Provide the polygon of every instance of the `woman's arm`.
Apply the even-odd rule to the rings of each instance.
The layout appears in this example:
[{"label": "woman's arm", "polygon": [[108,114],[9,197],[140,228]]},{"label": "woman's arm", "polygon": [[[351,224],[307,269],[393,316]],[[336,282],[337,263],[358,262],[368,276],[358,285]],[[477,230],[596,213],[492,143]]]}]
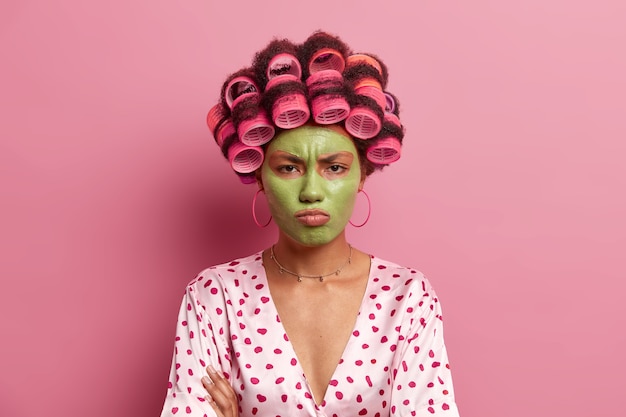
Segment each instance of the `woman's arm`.
[{"label": "woman's arm", "polygon": [[167,393],[161,417],[169,417],[179,415],[194,417],[199,416],[218,417],[213,406],[207,401],[205,388],[202,384],[201,379],[206,367],[210,365],[220,369],[226,373],[230,372],[230,363],[228,359],[228,348],[221,336],[212,330],[219,327],[201,302],[202,278],[200,277],[189,285],[182,301],[177,324],[175,346]]},{"label": "woman's arm", "polygon": [[391,416],[396,417],[412,416],[425,417],[437,416],[458,417],[458,410],[455,402],[450,368],[443,336],[443,323],[440,303],[428,281],[424,278],[414,290],[411,297],[413,301],[408,305],[403,327],[409,328],[407,332],[403,332],[405,339],[398,346],[398,355],[394,361],[394,377],[391,404]]}]

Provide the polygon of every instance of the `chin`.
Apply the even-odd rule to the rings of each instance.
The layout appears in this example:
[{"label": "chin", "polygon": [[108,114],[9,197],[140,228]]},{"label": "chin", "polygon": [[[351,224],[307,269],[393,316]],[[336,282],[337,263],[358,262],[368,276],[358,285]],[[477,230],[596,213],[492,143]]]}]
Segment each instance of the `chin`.
[{"label": "chin", "polygon": [[339,233],[331,233],[327,230],[306,230],[296,235],[290,235],[289,237],[296,242],[304,246],[314,247],[317,246],[321,246],[329,243],[339,236]]}]

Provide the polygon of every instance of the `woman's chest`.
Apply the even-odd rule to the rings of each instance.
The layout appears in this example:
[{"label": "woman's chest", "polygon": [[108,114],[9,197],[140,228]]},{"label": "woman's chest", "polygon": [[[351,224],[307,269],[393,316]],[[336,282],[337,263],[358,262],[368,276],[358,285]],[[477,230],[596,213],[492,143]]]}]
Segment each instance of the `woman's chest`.
[{"label": "woman's chest", "polygon": [[239,396],[242,417],[251,416],[333,416],[358,415],[358,411],[367,411],[367,415],[388,415],[396,347],[400,337],[400,327],[395,321],[386,319],[372,311],[362,311],[357,318],[355,325],[330,376],[322,398],[316,398],[301,362],[277,314],[271,315],[258,314],[254,320],[231,321],[232,357],[232,383]]}]

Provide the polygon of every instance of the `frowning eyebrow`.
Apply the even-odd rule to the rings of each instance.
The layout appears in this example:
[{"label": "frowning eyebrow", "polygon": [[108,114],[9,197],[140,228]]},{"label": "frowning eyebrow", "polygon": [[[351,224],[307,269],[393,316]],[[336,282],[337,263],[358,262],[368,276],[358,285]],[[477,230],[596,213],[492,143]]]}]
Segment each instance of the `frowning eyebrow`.
[{"label": "frowning eyebrow", "polygon": [[[353,154],[349,152],[345,151],[320,156],[318,160],[319,162],[327,164],[331,164],[338,160],[338,159],[347,158],[351,161],[353,158]],[[274,160],[282,161],[286,161],[295,164],[304,164],[306,160],[290,153],[282,151],[273,154],[271,158]]]},{"label": "frowning eyebrow", "polygon": [[304,163],[304,160],[292,154],[284,152],[281,152],[281,153],[273,155],[273,156],[272,160],[274,158],[287,161],[296,164],[300,164]]},{"label": "frowning eyebrow", "polygon": [[352,159],[352,153],[344,151],[332,154],[325,156],[319,159],[319,161],[328,164],[330,164],[343,157],[344,158],[348,158]]}]

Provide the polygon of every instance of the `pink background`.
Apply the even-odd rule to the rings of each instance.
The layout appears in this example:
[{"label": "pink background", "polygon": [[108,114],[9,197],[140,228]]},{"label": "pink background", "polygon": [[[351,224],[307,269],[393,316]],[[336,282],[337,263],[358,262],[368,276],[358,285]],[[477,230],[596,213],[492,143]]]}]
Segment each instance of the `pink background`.
[{"label": "pink background", "polygon": [[263,0],[241,7],[238,2],[138,0],[105,2],[26,0],[0,3],[0,253],[1,261],[0,316],[0,416],[155,416],[160,412],[172,353],[175,320],[184,285],[203,267],[257,251],[273,242],[274,232],[256,230],[248,210],[255,187],[241,186],[214,144],[203,121],[226,75],[244,65],[275,34],[300,42],[314,29],[321,28],[340,34],[354,49],[380,54],[391,69],[390,90],[400,95],[407,132],[402,159],[366,184],[375,210],[367,227],[349,232],[351,243],[381,257],[419,268],[429,276],[444,303],[447,340],[460,410],[464,417],[626,416],[623,392],[626,382],[625,290],[626,132],[626,5],[622,0],[598,2],[565,0],[376,2],[369,0],[297,2]]}]

